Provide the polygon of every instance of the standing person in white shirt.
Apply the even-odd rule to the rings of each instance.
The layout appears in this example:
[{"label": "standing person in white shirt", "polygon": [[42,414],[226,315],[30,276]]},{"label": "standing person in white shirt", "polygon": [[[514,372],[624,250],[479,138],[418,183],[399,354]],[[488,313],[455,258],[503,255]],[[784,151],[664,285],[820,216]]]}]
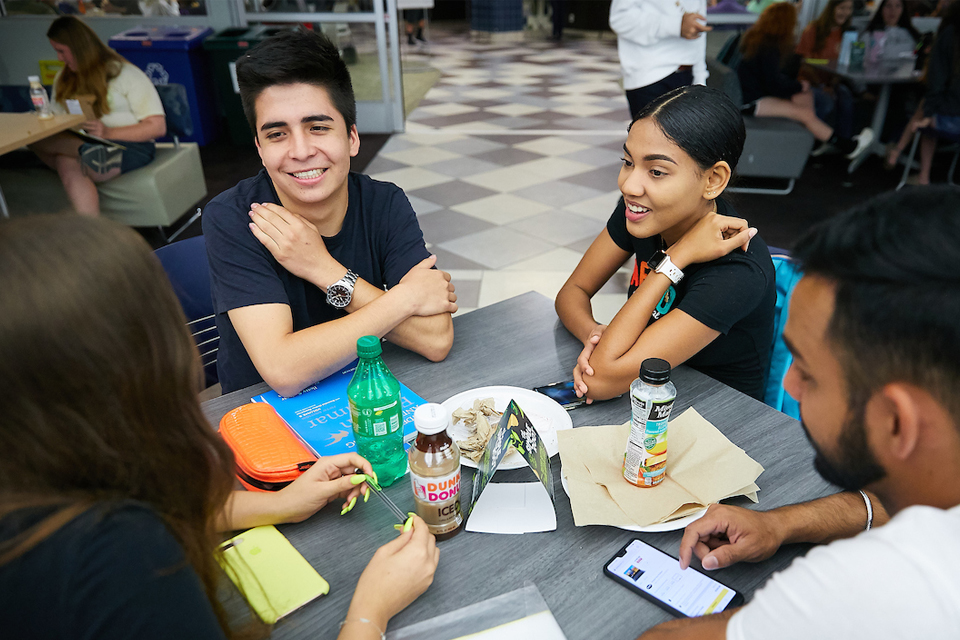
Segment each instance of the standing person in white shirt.
[{"label": "standing person in white shirt", "polygon": [[631,119],[652,100],[674,89],[692,84],[705,84],[707,76],[705,57],[706,53],[706,38],[701,35],[713,29],[706,25],[707,0],[612,0],[609,22],[618,39],[618,52]]},{"label": "standing person in white shirt", "polygon": [[705,570],[717,570],[739,561],[763,561],[785,543],[825,543],[774,576],[742,608],[715,615],[668,622],[649,631],[642,639],[800,639],[957,638],[960,624],[960,510],[960,303],[959,192],[942,187],[885,194],[814,229],[794,250],[805,274],[793,293],[784,338],[795,358],[783,385],[800,403],[801,422],[815,450],[814,466],[825,479],[847,491],[832,496],[762,512],[714,504],[703,518],[687,527],[680,546],[680,563],[685,568],[696,554]]}]

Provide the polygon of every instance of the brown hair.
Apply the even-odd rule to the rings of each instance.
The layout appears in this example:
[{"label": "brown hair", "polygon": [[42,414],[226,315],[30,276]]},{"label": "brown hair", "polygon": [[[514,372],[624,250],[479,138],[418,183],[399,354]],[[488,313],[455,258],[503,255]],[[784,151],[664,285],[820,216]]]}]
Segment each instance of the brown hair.
[{"label": "brown hair", "polygon": [[850,29],[850,17],[841,25],[837,25],[834,20],[835,11],[838,5],[848,2],[852,2],[852,0],[830,0],[818,17],[813,23],[815,26],[815,37],[814,50],[819,51],[823,48],[831,32],[835,27],[839,27],[842,32]]},{"label": "brown hair", "polygon": [[779,2],[771,5],[761,13],[754,25],[746,31],[741,40],[740,49],[745,59],[754,58],[764,46],[776,46],[780,51],[781,59],[785,58],[793,49],[794,43],[794,31],[796,27],[797,15],[795,6],[789,2]]},{"label": "brown hair", "polygon": [[0,565],[22,555],[86,509],[133,499],[149,506],[162,518],[183,549],[226,633],[230,633],[216,595],[218,571],[214,554],[218,541],[213,522],[232,491],[233,454],[203,416],[197,397],[201,373],[196,347],[186,328],[184,315],[160,264],[142,238],[132,230],[106,220],[71,216],[34,216],[0,224],[0,424],[0,520],[23,508],[47,508],[53,514],[13,539],[0,544]]},{"label": "brown hair", "polygon": [[118,76],[126,60],[115,51],[104,44],[92,29],[79,19],[73,16],[62,16],[53,21],[46,34],[49,39],[57,43],[68,47],[76,61],[77,72],[64,67],[55,86],[57,101],[64,105],[66,100],[79,95],[94,95],[93,109],[97,119],[110,112],[107,97],[109,81]]}]

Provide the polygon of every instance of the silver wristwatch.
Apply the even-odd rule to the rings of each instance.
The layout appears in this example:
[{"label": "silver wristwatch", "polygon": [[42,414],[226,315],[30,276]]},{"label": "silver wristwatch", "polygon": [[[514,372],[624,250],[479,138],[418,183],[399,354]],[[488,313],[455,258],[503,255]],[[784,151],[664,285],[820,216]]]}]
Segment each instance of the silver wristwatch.
[{"label": "silver wristwatch", "polygon": [[339,280],[331,285],[327,289],[326,302],[335,308],[342,309],[348,306],[351,302],[355,284],[358,278],[357,274],[348,269],[347,273]]},{"label": "silver wristwatch", "polygon": [[667,276],[672,281],[674,285],[678,284],[684,276],[683,271],[674,265],[668,255],[662,251],[656,251],[653,255],[647,262],[648,266],[656,272]]}]

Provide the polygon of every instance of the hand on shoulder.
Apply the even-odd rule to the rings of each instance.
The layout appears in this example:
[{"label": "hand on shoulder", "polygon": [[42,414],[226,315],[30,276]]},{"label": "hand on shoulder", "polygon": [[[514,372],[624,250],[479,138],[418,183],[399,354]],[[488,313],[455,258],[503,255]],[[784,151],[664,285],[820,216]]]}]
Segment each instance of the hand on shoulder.
[{"label": "hand on shoulder", "polygon": [[316,226],[301,216],[291,212],[279,205],[271,203],[252,203],[251,207],[249,228],[257,239],[287,271],[318,286],[325,286],[333,283],[342,276],[342,268],[330,255]]},{"label": "hand on shoulder", "polygon": [[692,227],[667,251],[672,261],[678,268],[683,269],[692,264],[705,263],[727,255],[737,248],[748,249],[750,240],[757,232],[757,228],[749,227],[747,221],[741,218],[721,215],[717,213],[709,213],[701,219]]}]

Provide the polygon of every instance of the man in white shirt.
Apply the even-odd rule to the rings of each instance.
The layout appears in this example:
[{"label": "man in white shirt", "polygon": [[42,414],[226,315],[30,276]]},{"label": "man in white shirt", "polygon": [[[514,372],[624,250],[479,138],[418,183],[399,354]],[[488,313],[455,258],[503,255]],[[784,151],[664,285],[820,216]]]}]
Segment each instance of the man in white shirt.
[{"label": "man in white shirt", "polygon": [[612,0],[609,19],[610,27],[617,35],[623,82],[629,104],[631,120],[652,100],[674,89],[691,84],[705,84],[707,76],[705,57],[706,51],[706,38],[700,36],[713,28],[705,26],[706,0]]},{"label": "man in white shirt", "polygon": [[668,622],[649,631],[643,638],[749,639],[872,638],[956,638],[960,632],[960,466],[960,245],[960,193],[948,187],[886,194],[812,231],[794,250],[806,273],[794,291],[784,337],[795,358],[783,385],[799,401],[803,425],[817,454],[813,464],[824,478],[847,492],[805,503],[762,512],[715,504],[702,519],[687,527],[679,550],[684,568],[696,554],[705,569],[714,570],[738,562],[768,559],[783,543],[836,541],[815,549],[772,578],[743,608],[715,615]]}]

